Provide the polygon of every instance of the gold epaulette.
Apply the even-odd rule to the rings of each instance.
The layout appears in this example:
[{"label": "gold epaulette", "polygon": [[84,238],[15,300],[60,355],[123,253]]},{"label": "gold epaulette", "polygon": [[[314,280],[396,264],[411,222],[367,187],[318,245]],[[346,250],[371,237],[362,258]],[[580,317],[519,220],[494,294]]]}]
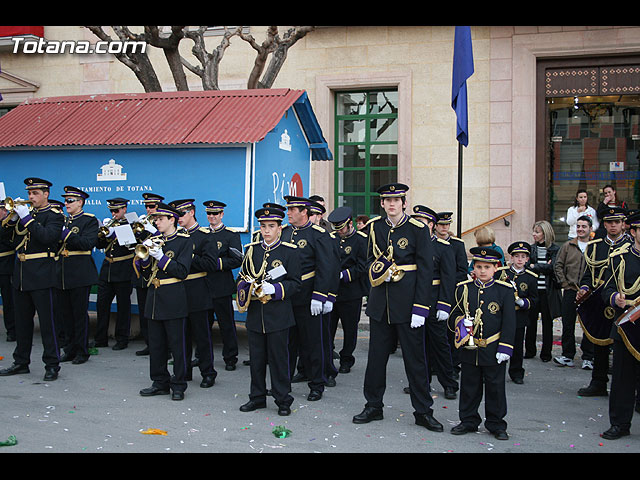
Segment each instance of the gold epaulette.
[{"label": "gold epaulette", "polygon": [[329,235],[332,236],[330,237],[334,239],[336,238],[335,233],[336,232],[329,232]]},{"label": "gold epaulette", "polygon": [[507,265],[506,266],[498,267],[497,271],[498,269],[498,271],[508,269],[511,267]]},{"label": "gold epaulette", "polygon": [[460,242],[461,242],[465,243],[464,242],[463,240],[457,237],[451,236],[450,235],[449,240],[456,240]]},{"label": "gold epaulette", "polygon": [[410,217],[409,220],[410,223],[420,228],[424,228],[427,226],[421,221],[417,220],[412,217]]},{"label": "gold epaulette", "polygon": [[200,227],[199,226],[198,231],[209,234],[212,231],[209,228],[205,227]]},{"label": "gold epaulette", "polygon": [[511,289],[515,288],[513,285],[513,284],[500,280],[495,280],[495,283],[497,283],[501,285],[505,286]]},{"label": "gold epaulette", "polygon": [[83,212],[83,214],[84,216],[95,217],[95,215],[91,213],[85,212]]},{"label": "gold epaulette", "polygon": [[190,237],[189,233],[185,231],[186,232],[184,232],[180,231],[182,232],[177,232],[177,236],[185,237],[188,238]]},{"label": "gold epaulette", "polygon": [[372,218],[364,225],[366,226],[373,222],[380,220],[383,217],[379,216],[377,216]]},{"label": "gold epaulette", "polygon": [[456,286],[456,287],[462,285],[469,283],[473,281],[472,279],[468,279],[457,283]]},{"label": "gold epaulette", "polygon": [[63,214],[62,210],[61,210],[57,207],[51,207],[51,209],[50,210],[55,213],[62,214]]},{"label": "gold epaulette", "polygon": [[528,269],[525,269],[525,273],[526,272],[530,274],[536,278],[540,277],[539,276],[539,275],[532,271]]},{"label": "gold epaulette", "polygon": [[[251,242],[243,246],[246,246],[244,247],[258,245],[262,242],[259,240],[257,241]],[[284,242],[283,242],[281,243],[286,243]]]},{"label": "gold epaulette", "polygon": [[[298,248],[297,245],[294,244],[289,242],[282,242],[281,244],[286,246],[290,248]],[[255,242],[258,243],[260,242]]]},{"label": "gold epaulette", "polygon": [[439,238],[437,238],[437,241],[442,243],[446,245],[450,245],[450,243],[446,240]]},{"label": "gold epaulette", "polygon": [[589,240],[591,241],[587,242],[587,245],[594,244],[598,242],[602,241],[602,238],[596,238],[598,239]]},{"label": "gold epaulette", "polygon": [[611,252],[610,256],[614,256],[621,255],[627,253],[631,245],[632,244],[626,243],[612,252]]},{"label": "gold epaulette", "polygon": [[312,228],[313,228],[317,230],[322,232],[326,232],[326,230],[322,227],[318,225],[314,224],[313,223]]},{"label": "gold epaulette", "polygon": [[357,231],[357,234],[365,238],[368,238],[368,235],[361,231]]}]

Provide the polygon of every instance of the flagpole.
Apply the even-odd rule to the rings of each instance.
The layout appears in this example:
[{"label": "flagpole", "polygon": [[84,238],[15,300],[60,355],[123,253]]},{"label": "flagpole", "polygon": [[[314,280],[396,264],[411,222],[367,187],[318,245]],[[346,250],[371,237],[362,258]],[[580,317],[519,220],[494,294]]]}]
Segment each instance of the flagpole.
[{"label": "flagpole", "polygon": [[457,237],[462,239],[462,181],[463,159],[463,148],[462,144],[458,141],[458,180],[457,203]]}]

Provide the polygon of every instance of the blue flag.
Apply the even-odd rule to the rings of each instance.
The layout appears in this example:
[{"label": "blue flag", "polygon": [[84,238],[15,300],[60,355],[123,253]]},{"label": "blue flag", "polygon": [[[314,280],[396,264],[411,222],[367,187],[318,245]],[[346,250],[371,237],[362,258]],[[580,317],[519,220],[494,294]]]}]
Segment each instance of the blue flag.
[{"label": "blue flag", "polygon": [[459,143],[468,147],[468,125],[467,102],[467,88],[466,81],[474,72],[471,30],[469,26],[455,26],[452,85],[452,100],[451,105],[456,114],[457,120],[457,126],[456,137]]}]

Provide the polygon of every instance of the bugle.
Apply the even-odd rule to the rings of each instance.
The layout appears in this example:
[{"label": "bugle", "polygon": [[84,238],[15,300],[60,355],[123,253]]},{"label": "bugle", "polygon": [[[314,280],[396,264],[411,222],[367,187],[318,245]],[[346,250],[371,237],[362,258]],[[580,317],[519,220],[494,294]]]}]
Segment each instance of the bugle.
[{"label": "bugle", "polygon": [[145,260],[149,256],[151,248],[162,248],[164,244],[164,240],[160,238],[150,238],[151,246],[140,243],[135,246],[134,251],[135,255],[140,259]]},{"label": "bugle", "polygon": [[120,220],[114,218],[106,224],[99,227],[99,230],[98,235],[102,237],[106,237],[109,233],[109,228],[117,224]]},{"label": "bugle", "polygon": [[32,202],[25,200],[15,200],[11,197],[5,197],[4,202],[4,207],[7,211],[7,215],[2,221],[3,228],[9,221],[17,205],[28,205],[30,210],[34,209],[33,208]]}]

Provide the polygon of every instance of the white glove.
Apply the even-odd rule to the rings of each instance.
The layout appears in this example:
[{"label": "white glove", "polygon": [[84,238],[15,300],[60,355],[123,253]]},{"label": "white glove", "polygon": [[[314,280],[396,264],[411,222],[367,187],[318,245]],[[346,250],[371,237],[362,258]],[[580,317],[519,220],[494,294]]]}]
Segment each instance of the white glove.
[{"label": "white glove", "polygon": [[467,327],[472,327],[473,325],[473,320],[469,318],[465,318],[464,321],[464,326]]},{"label": "white glove", "polygon": [[518,298],[516,301],[516,303],[519,307],[523,307],[525,303],[523,299],[522,298]]},{"label": "white glove", "polygon": [[417,328],[423,326],[425,322],[425,317],[416,314],[412,314],[411,321],[411,328]]},{"label": "white glove", "polygon": [[151,255],[154,259],[159,260],[164,256],[162,248],[153,248],[149,250],[150,257]]},{"label": "white glove", "polygon": [[27,205],[16,205],[14,209],[15,213],[19,214],[18,215],[21,219],[29,215],[29,209]]},{"label": "white glove", "polygon": [[442,310],[437,310],[436,315],[437,320],[440,321],[445,321],[449,318],[449,314],[446,312]]},{"label": "white glove", "polygon": [[108,237],[112,236],[115,231],[115,227],[108,227],[108,235],[107,235]]},{"label": "white glove", "polygon": [[108,217],[103,219],[102,224],[104,226],[111,222],[112,220],[112,218]]},{"label": "white glove", "polygon": [[509,360],[510,356],[507,354],[498,352],[496,355],[497,363],[499,364],[505,361]]},{"label": "white glove", "polygon": [[142,242],[143,245],[147,247],[151,248],[153,247],[153,243],[151,239],[149,238],[148,238]]},{"label": "white glove", "polygon": [[392,277],[392,275],[390,271],[389,271],[386,278],[385,277],[385,282],[390,282]]},{"label": "white glove", "polygon": [[312,298],[311,303],[310,309],[312,315],[317,315],[321,314],[323,309],[323,303],[317,300],[313,299]]},{"label": "white glove", "polygon": [[265,294],[270,295],[274,294],[275,292],[275,288],[272,284],[267,282],[263,282],[262,285],[262,289]]},{"label": "white glove", "polygon": [[323,304],[322,314],[326,314],[331,312],[333,307],[333,303],[329,301],[328,301]]}]

